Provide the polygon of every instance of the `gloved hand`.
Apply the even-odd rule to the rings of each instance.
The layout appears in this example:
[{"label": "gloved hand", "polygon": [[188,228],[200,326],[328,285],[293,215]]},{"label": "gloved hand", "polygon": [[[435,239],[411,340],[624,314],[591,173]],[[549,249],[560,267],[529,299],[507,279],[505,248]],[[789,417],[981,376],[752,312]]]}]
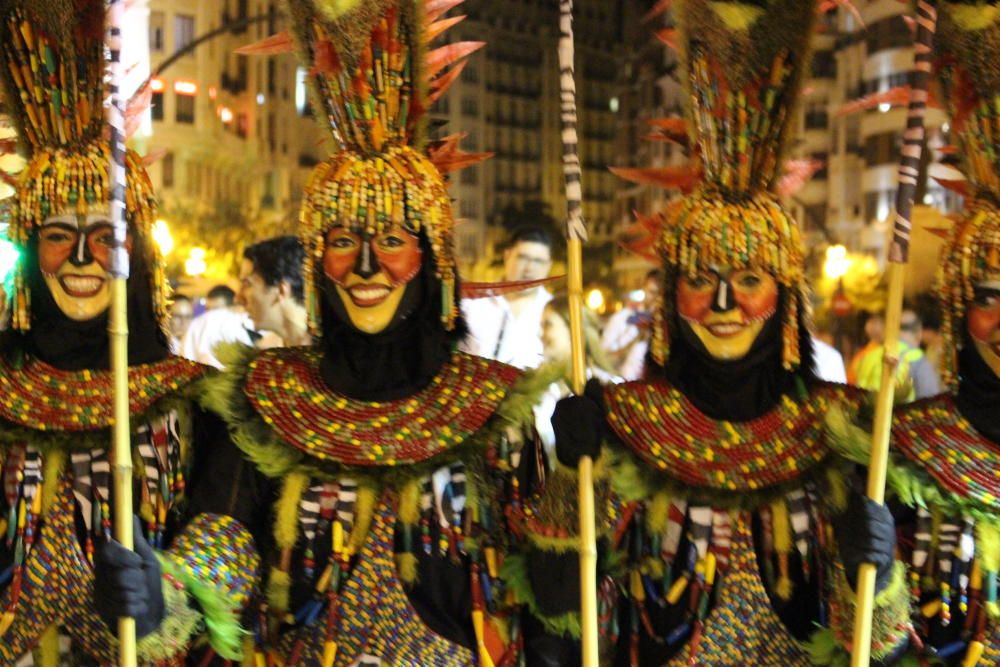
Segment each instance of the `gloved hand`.
[{"label": "gloved hand", "polygon": [[102,619],[113,632],[117,633],[117,619],[122,616],[135,618],[137,639],[156,631],[165,616],[165,606],[162,588],[161,568],[153,550],[142,536],[138,518],[135,518],[134,533],[135,551],[130,551],[114,540],[107,542],[100,540],[95,553],[95,604]]},{"label": "gloved hand", "polygon": [[845,511],[835,518],[833,522],[841,559],[844,565],[848,581],[852,588],[856,588],[858,569],[862,563],[873,563],[876,567],[876,594],[885,588],[890,582],[893,570],[896,541],[895,524],[889,508],[876,502],[856,491],[852,491]]},{"label": "gloved hand", "polygon": [[595,379],[591,379],[587,384],[583,395],[565,397],[557,403],[551,419],[556,441],[556,454],[561,464],[575,469],[584,455],[596,460],[600,454],[601,444],[606,432],[605,409],[603,399],[603,386]]}]

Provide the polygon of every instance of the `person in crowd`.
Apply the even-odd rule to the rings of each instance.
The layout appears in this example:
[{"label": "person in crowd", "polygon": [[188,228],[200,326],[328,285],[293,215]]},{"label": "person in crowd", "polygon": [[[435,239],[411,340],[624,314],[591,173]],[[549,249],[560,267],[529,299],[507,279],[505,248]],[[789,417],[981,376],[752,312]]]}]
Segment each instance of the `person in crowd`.
[{"label": "person in crowd", "polygon": [[[555,465],[555,440],[551,419],[556,403],[571,392],[567,379],[571,362],[572,347],[569,320],[569,304],[566,296],[556,296],[544,308],[542,320],[542,337],[545,362],[558,365],[563,371],[563,376],[551,385],[535,408],[536,428],[551,465]],[[583,309],[583,317],[587,378],[597,378],[602,383],[622,382],[622,378],[616,374],[616,370],[611,360],[601,344],[601,333],[596,316],[588,309]]]},{"label": "person in crowd", "polygon": [[880,312],[866,314],[863,330],[865,338],[865,345],[853,355],[847,369],[847,380],[849,384],[858,385],[859,370],[865,358],[869,355],[877,352],[884,343],[884,315]]},{"label": "person in crowd", "polygon": [[[920,347],[922,328],[921,322],[915,310],[907,306],[901,312],[898,348],[899,363],[896,370],[897,392],[901,400],[910,401],[935,395],[941,390],[939,380]],[[860,360],[857,371],[857,386],[876,392],[881,384],[883,367],[884,347],[880,345]]]},{"label": "person in crowd", "polygon": [[[910,567],[909,578],[918,639],[911,642],[914,663],[969,667],[1000,664],[1000,621],[997,614],[1000,555],[1000,205],[1000,115],[996,114],[1000,79],[1000,14],[983,4],[948,0],[938,3],[938,30],[934,41],[940,96],[948,111],[967,190],[964,207],[942,248],[933,290],[939,309],[944,393],[894,409],[888,480],[902,510],[897,515],[902,556]],[[869,435],[862,431],[842,440],[859,463],[869,462]]]},{"label": "person in crowd", "polygon": [[246,314],[242,309],[234,307],[235,292],[226,285],[216,285],[206,295],[206,311],[193,319],[181,343],[180,354],[188,359],[220,369],[223,366],[215,354],[215,349],[220,343],[237,342],[250,345],[252,341]]},{"label": "person in crowd", "polygon": [[193,303],[190,298],[182,294],[174,294],[171,299],[170,314],[170,345],[171,353],[175,354],[179,354],[181,350],[181,345],[186,333],[190,326],[194,316]]},{"label": "person in crowd", "polygon": [[[621,518],[622,501],[631,507],[623,526],[604,520],[597,527],[615,553],[599,571],[611,577],[603,615],[608,663],[619,666],[672,665],[815,665],[821,655],[831,664],[846,664],[852,631],[855,576],[861,563],[873,563],[877,573],[873,657],[891,660],[908,642],[909,603],[902,564],[894,562],[894,526],[890,512],[852,487],[853,468],[834,465],[825,419],[833,403],[859,409],[863,392],[847,385],[826,383],[815,376],[803,247],[797,226],[776,194],[786,133],[809,61],[808,52],[821,1],[785,0],[727,2],[675,0],[685,111],[702,181],[661,211],[653,238],[665,272],[662,306],[656,310],[647,371],[643,380],[602,386],[561,400],[552,416],[557,455],[565,467],[575,468],[583,455],[594,458],[605,471],[618,502],[597,501],[600,517]],[[572,547],[539,541],[539,556],[528,561],[529,577],[549,586],[535,592],[554,607],[573,598],[565,589],[575,573],[555,577],[580,563]],[[542,537],[575,512],[535,513]]]},{"label": "person in crowd", "polygon": [[646,274],[642,285],[640,298],[630,299],[626,306],[612,316],[606,324],[602,334],[601,345],[612,361],[617,375],[627,380],[636,380],[642,376],[646,354],[648,350],[649,333],[652,329],[652,313],[658,304],[663,276],[661,269],[653,269]]},{"label": "person in crowd", "polygon": [[[232,523],[201,534],[210,568],[249,552],[261,556],[262,570],[240,570],[243,582],[259,588],[261,600],[246,612],[245,661],[321,666],[372,665],[438,667],[517,664],[525,653],[529,665],[560,663],[536,661],[535,635],[508,601],[505,571],[520,544],[512,527],[530,520],[522,505],[534,495],[547,469],[535,445],[530,408],[551,380],[540,374],[456,350],[464,333],[450,199],[433,144],[426,143],[425,55],[434,29],[410,0],[349,1],[335,5],[293,0],[289,11],[303,66],[311,72],[315,117],[338,140],[336,151],[315,167],[305,188],[299,226],[302,289],[257,248],[246,258],[244,298],[256,317],[280,329],[291,319],[281,303],[304,300],[312,345],[259,350],[231,345],[222,352],[227,368],[209,381],[202,400],[227,422],[233,440],[213,448],[194,470],[188,506],[194,527],[216,520],[202,513],[210,498],[225,498]],[[149,590],[141,585],[119,593],[144,599]],[[228,529],[252,533],[245,543],[231,540]],[[454,3],[432,3],[439,15]],[[371,109],[371,120],[352,111],[357,108]]]},{"label": "person in crowd", "polygon": [[[3,478],[0,512],[5,538],[0,543],[0,665],[92,665],[117,663],[118,646],[110,626],[121,615],[134,617],[140,664],[176,664],[172,647],[212,613],[188,604],[184,576],[165,580],[150,545],[161,546],[165,535],[174,533],[185,477],[190,469],[193,434],[201,431],[200,410],[188,400],[207,368],[170,354],[168,336],[170,314],[163,262],[153,238],[155,196],[141,157],[128,149],[121,158],[125,168],[124,198],[127,233],[128,418],[135,471],[133,505],[124,507],[112,491],[111,427],[115,417],[109,334],[114,241],[109,170],[112,158],[103,111],[109,94],[105,43],[106,3],[101,0],[0,0],[0,88],[29,162],[17,182],[9,232],[21,255],[13,282],[11,326],[0,341],[0,468]],[[134,531],[143,547],[122,557],[134,564],[151,591],[141,605],[128,605],[114,597],[93,597],[95,579],[108,563],[110,529],[117,518],[132,522],[132,514],[141,516]],[[206,622],[221,628],[227,620],[216,618]],[[212,590],[214,582],[205,580],[199,590]],[[232,619],[227,628],[239,632]]]},{"label": "person in crowd", "polygon": [[[539,367],[544,357],[541,336],[541,322],[543,309],[552,296],[543,286],[533,288],[486,298],[463,301],[463,312],[469,328],[469,333],[463,345],[465,351],[524,369]],[[548,278],[552,265],[552,238],[548,232],[539,227],[523,227],[514,231],[504,255],[504,281],[532,281]]]},{"label": "person in crowd", "polygon": [[205,307],[206,311],[230,309],[234,305],[236,297],[236,292],[227,285],[221,284],[212,287],[206,295],[205,300]]},{"label": "person in crowd", "polygon": [[844,384],[848,381],[843,357],[837,349],[814,334],[813,338],[815,374],[824,381]]},{"label": "person in crowd", "polygon": [[307,314],[303,298],[303,281],[302,277],[303,249],[301,241],[295,236],[286,235],[263,241],[246,248],[240,270],[240,285],[238,301],[246,310],[257,332],[269,332],[277,335],[277,340],[263,345],[258,340],[258,347],[307,345],[312,341],[307,329]]}]

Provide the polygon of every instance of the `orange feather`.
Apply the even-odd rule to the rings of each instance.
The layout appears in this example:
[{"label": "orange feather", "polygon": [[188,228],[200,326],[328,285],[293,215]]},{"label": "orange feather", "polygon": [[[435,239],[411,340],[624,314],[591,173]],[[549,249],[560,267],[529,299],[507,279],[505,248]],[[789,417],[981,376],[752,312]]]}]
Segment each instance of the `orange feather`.
[{"label": "orange feather", "polygon": [[428,52],[426,58],[426,77],[432,78],[447,66],[482,48],[487,43],[480,41],[466,41],[449,44],[435,49]]}]

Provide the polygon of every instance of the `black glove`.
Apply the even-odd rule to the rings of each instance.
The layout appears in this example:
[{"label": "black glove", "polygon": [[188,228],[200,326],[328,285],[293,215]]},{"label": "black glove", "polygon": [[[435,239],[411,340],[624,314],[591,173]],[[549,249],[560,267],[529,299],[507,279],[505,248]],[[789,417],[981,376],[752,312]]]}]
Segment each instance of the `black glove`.
[{"label": "black glove", "polygon": [[113,632],[117,634],[117,619],[122,616],[135,618],[137,638],[141,638],[156,630],[165,616],[165,605],[162,590],[161,567],[152,549],[142,536],[138,518],[135,518],[134,533],[135,552],[128,550],[114,540],[107,542],[99,540],[95,557],[95,604],[102,619]]},{"label": "black glove", "polygon": [[569,396],[558,401],[551,419],[555,436],[557,457],[562,464],[575,469],[584,455],[596,460],[600,454],[601,444],[606,432],[605,410],[603,400],[603,388],[598,380],[592,379],[587,383],[583,396]]},{"label": "black glove", "polygon": [[879,504],[856,491],[852,490],[846,510],[835,518],[833,522],[841,559],[844,565],[848,581],[852,588],[856,588],[858,568],[864,563],[873,563],[876,567],[876,594],[885,588],[890,582],[893,570],[896,541],[895,525],[892,515],[887,506]]}]

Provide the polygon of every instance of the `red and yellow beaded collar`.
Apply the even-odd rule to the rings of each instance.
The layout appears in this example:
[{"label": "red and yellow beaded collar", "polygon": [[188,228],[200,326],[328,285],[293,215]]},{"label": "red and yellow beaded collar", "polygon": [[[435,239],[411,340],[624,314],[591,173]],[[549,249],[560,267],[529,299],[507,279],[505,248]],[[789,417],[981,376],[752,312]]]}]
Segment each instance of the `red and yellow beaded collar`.
[{"label": "red and yellow beaded collar", "polygon": [[[107,428],[113,423],[111,371],[63,371],[35,359],[30,360],[20,368],[16,368],[0,356],[0,418],[17,425],[31,429],[49,432],[81,432]],[[200,377],[209,369],[205,366],[179,357],[170,357],[162,361],[129,367],[129,402],[131,415],[141,415],[159,401]]]},{"label": "red and yellow beaded collar", "polygon": [[322,352],[311,348],[284,348],[263,352],[250,363],[244,392],[260,417],[290,446],[312,457],[349,466],[389,466],[419,463],[459,446],[491,418],[521,373],[518,369],[501,363],[458,352],[441,369],[428,386],[407,398],[386,402],[359,401],[333,392],[323,382],[319,367]]},{"label": "red and yellow beaded collar", "polygon": [[940,395],[897,408],[894,415],[893,431],[893,447],[909,460],[924,469],[945,489],[963,499],[980,503],[989,511],[1000,512],[1000,446],[981,435],[961,414],[951,395]]},{"label": "red and yellow beaded collar", "polygon": [[682,393],[664,381],[641,381],[609,386],[605,390],[610,425],[625,445],[653,470],[685,485],[712,491],[737,492],[757,492],[791,481],[822,463],[831,453],[823,437],[824,417],[831,403],[838,401],[855,402],[862,391],[843,385],[821,384],[802,402],[786,396],[770,413],[748,422],[733,422],[712,419],[696,408]]}]

